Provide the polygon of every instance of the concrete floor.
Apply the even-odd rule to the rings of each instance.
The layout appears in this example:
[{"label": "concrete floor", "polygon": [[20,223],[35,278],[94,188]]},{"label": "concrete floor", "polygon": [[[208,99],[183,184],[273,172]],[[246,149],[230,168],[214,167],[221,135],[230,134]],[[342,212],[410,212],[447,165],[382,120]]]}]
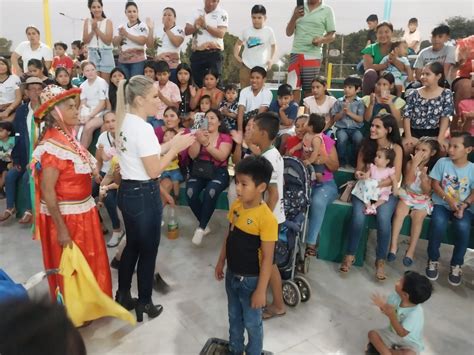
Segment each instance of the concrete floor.
[{"label": "concrete floor", "polygon": [[[227,338],[228,331],[226,303],[224,284],[216,281],[213,272],[224,232],[227,228],[224,211],[216,212],[211,222],[212,233],[205,238],[201,247],[194,247],[190,240],[196,223],[188,208],[180,207],[179,212],[181,230],[179,239],[171,241],[164,237],[160,246],[157,266],[173,290],[164,296],[154,292],[154,302],[165,306],[162,315],[151,321],[146,320],[134,328],[116,319],[103,319],[93,322],[91,326],[81,329],[89,354],[198,354],[210,337]],[[367,342],[367,333],[370,329],[383,327],[389,323],[376,307],[372,306],[369,297],[372,292],[376,291],[388,294],[404,270],[400,260],[387,266],[388,280],[383,283],[374,282],[373,249],[374,237],[370,238],[366,265],[361,268],[355,267],[348,276],[341,276],[336,263],[312,260],[308,277],[314,296],[307,302],[287,311],[287,316],[264,322],[264,348],[277,354],[362,354]],[[425,305],[425,354],[472,354],[474,347],[473,329],[474,293],[474,253],[468,252],[466,259],[464,283],[456,289],[447,283],[447,267],[452,247],[443,246],[442,251],[443,258],[440,278],[435,284],[435,291],[432,297]],[[14,220],[0,226],[0,267],[7,271],[15,281],[21,282],[42,269],[41,251],[38,243],[31,240],[29,229],[19,226]],[[426,259],[426,241],[420,241],[413,270],[423,272]],[[47,290],[44,282],[36,288],[34,298]],[[117,272],[112,270],[113,282],[117,285]],[[0,210],[4,210],[5,202],[0,200]],[[113,256],[114,250],[109,249],[109,257]],[[400,255],[406,249],[402,245]]]}]

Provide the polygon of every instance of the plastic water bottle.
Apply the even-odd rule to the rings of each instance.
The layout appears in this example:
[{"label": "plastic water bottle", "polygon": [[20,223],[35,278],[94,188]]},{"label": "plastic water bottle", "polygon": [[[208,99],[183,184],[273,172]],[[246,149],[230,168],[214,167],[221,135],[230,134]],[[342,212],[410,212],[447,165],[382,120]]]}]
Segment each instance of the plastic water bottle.
[{"label": "plastic water bottle", "polygon": [[174,207],[169,207],[169,215],[167,227],[167,238],[173,240],[178,238],[179,236],[179,226],[178,221],[176,216],[176,212]]}]

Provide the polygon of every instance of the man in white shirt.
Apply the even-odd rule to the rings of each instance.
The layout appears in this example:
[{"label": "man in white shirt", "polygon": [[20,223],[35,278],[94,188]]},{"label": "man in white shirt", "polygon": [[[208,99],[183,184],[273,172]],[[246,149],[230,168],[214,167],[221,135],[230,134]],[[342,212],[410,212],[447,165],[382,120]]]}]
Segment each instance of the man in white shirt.
[{"label": "man in white shirt", "polygon": [[222,72],[222,65],[223,59],[222,52],[224,49],[224,37],[228,27],[228,15],[226,11],[219,6],[219,0],[204,0],[204,8],[196,10],[186,25],[185,30],[185,35],[193,35],[192,44],[191,66],[195,83],[201,88],[203,84],[203,79],[206,71],[211,68],[216,69],[220,76]]},{"label": "man in white shirt", "polygon": [[[21,76],[28,71],[28,61],[31,59],[35,59],[44,60],[45,67],[49,72],[53,58],[53,50],[40,41],[40,31],[34,26],[28,26],[26,29],[26,33],[28,41],[21,42],[13,52],[11,57],[12,65],[16,75]],[[23,64],[23,68],[20,67],[18,62],[19,58],[22,58]]]},{"label": "man in white shirt", "polygon": [[239,131],[243,131],[243,123],[252,117],[259,113],[268,111],[268,109],[271,103],[273,96],[271,91],[265,87],[266,70],[263,68],[258,66],[251,69],[250,74],[250,81],[251,85],[241,90],[238,106],[237,125]]}]

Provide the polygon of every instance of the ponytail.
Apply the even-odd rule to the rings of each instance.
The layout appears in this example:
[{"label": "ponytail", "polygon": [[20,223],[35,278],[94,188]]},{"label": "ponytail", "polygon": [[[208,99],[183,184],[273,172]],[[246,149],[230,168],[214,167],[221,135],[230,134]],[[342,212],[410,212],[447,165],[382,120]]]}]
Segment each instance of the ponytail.
[{"label": "ponytail", "polygon": [[115,130],[116,134],[116,143],[118,147],[121,139],[121,130],[127,109],[127,106],[125,100],[125,96],[126,84],[127,80],[123,79],[119,83],[116,94],[116,126]]},{"label": "ponytail", "polygon": [[128,80],[121,80],[118,86],[117,93],[116,116],[116,141],[117,147],[121,147],[121,132],[123,123],[125,116],[128,111],[130,106],[134,106],[135,97],[145,97],[154,84],[152,80],[142,75],[137,75]]}]

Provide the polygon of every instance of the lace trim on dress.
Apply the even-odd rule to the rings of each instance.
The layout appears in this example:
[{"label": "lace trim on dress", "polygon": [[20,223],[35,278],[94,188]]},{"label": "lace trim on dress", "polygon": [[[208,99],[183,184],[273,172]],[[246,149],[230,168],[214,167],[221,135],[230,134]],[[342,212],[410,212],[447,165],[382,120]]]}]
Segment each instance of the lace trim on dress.
[{"label": "lace trim on dress", "polygon": [[[79,201],[58,201],[58,204],[61,215],[72,215],[81,214],[89,211],[96,206],[95,202],[93,198],[89,196],[85,200]],[[44,201],[40,201],[40,213],[50,216],[49,211]]]},{"label": "lace trim on dress", "polygon": [[[52,140],[48,140],[43,143],[37,146],[33,152],[33,156],[37,161],[41,162],[41,158],[44,153],[48,153],[56,157],[61,160],[67,160],[72,161],[74,165],[74,169],[77,174],[92,174],[91,166],[87,163],[82,160],[80,156],[73,150],[68,147],[61,144]],[[93,156],[88,153],[92,168],[95,168],[97,161]]]}]

